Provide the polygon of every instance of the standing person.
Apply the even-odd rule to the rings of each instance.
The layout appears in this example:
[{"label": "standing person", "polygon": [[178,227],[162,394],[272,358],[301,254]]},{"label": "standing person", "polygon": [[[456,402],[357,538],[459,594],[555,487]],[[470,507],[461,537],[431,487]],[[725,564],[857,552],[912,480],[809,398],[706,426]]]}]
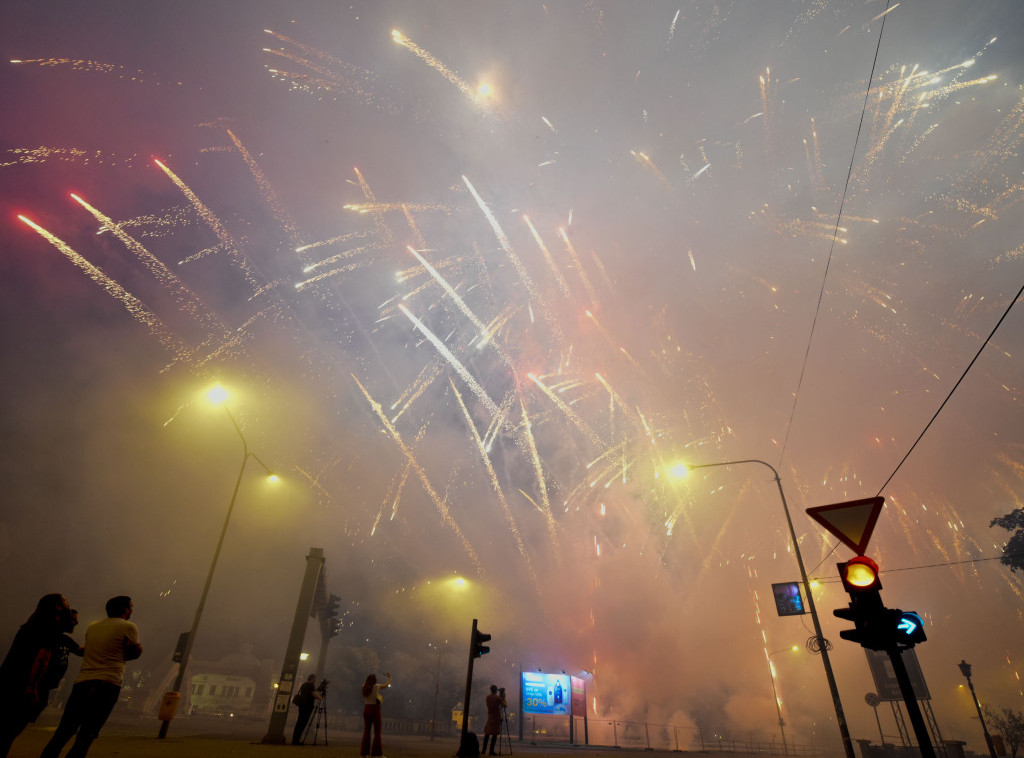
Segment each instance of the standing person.
[{"label": "standing person", "polygon": [[137,626],[129,620],[133,611],[132,599],[127,596],[116,596],[106,602],[107,618],[93,623],[87,628],[83,663],[55,733],[41,754],[41,758],[57,758],[65,745],[78,732],[74,743],[66,758],[84,758],[119,699],[126,661],[138,659],[142,652]]},{"label": "standing person", "polygon": [[[495,748],[500,737],[502,720],[501,707],[507,707],[504,689],[499,690],[493,683],[490,687],[490,692],[485,699],[487,718],[484,729],[484,736],[480,754],[496,755]],[[490,750],[488,754],[488,738],[490,738]]]},{"label": "standing person", "polygon": [[81,658],[84,654],[84,648],[78,644],[70,634],[77,626],[79,622],[77,609],[71,608],[66,618],[62,619],[59,628],[60,633],[58,637],[48,665],[39,684],[39,698],[32,715],[31,721],[35,721],[48,704],[50,692],[58,687],[67,671],[69,664],[69,656],[74,655]]},{"label": "standing person", "polygon": [[13,742],[29,723],[34,721],[45,706],[49,691],[54,685],[47,686],[47,672],[60,655],[60,648],[71,618],[71,610],[67,600],[60,592],[42,596],[30,617],[19,629],[5,658],[0,666],[0,756],[7,756]]},{"label": "standing person", "polygon": [[291,701],[298,707],[298,715],[292,735],[292,745],[304,744],[302,741],[303,733],[312,714],[316,701],[321,700],[322,696],[317,690],[315,684],[316,675],[311,673],[300,687],[298,692]]},{"label": "standing person", "polygon": [[[361,692],[365,702],[363,714],[364,728],[360,750],[360,756],[383,756],[381,728],[382,722],[381,715],[382,689],[390,687],[391,681],[391,673],[385,673],[386,681],[378,684],[376,674],[369,674],[362,687]],[[374,732],[371,747],[371,729]]]}]

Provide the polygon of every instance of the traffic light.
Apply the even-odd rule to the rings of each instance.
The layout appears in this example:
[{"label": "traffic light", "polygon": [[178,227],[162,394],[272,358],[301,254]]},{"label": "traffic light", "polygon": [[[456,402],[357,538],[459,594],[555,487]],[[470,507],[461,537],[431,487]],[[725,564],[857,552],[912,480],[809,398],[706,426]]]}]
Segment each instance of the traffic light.
[{"label": "traffic light", "polygon": [[921,617],[915,612],[885,607],[880,595],[881,584],[878,575],[879,569],[874,561],[864,556],[859,556],[846,563],[837,565],[844,588],[850,596],[849,607],[832,611],[835,616],[855,622],[855,629],[839,631],[841,637],[873,650],[900,650],[910,648],[927,639]]},{"label": "traffic light", "polygon": [[896,623],[895,636],[896,641],[903,647],[911,647],[914,645],[927,640],[923,627],[923,622],[920,616],[916,612],[910,611],[905,611],[900,613]]},{"label": "traffic light", "polygon": [[886,609],[880,596],[881,583],[878,576],[878,565],[872,560],[864,556],[858,556],[849,562],[838,564],[839,574],[844,587],[851,599],[847,607],[832,611],[835,616],[854,622],[855,628],[840,631],[840,637],[855,642],[866,648],[883,651],[889,647],[886,631]]},{"label": "traffic light", "polygon": [[323,608],[321,617],[329,619],[338,615],[340,597],[331,593]]},{"label": "traffic light", "polygon": [[473,657],[478,658],[490,652],[490,647],[483,644],[487,642],[491,639],[491,635],[483,633],[474,627],[473,632],[472,649],[473,653]]}]

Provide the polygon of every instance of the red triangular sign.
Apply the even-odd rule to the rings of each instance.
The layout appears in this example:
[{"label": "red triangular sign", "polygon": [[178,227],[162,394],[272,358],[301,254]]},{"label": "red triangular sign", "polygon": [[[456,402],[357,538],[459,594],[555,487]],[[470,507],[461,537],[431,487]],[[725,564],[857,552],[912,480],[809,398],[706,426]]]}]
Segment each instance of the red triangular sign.
[{"label": "red triangular sign", "polygon": [[807,514],[859,555],[863,555],[884,504],[884,498],[880,496],[805,509]]}]

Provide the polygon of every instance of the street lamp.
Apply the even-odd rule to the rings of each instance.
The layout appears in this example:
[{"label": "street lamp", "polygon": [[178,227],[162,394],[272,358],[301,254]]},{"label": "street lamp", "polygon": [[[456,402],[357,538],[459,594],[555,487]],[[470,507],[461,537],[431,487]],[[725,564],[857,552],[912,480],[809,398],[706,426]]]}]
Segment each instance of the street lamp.
[{"label": "street lamp", "polygon": [[811,616],[818,648],[820,652],[838,723],[846,758],[856,758],[827,649],[828,643],[823,634],[814,602],[810,584],[805,568],[792,520],[779,475],[775,468],[765,461],[754,459],[739,460],[687,466],[683,467],[677,463],[673,470],[677,476],[687,470],[738,465],[752,463],[760,464],[770,469],[777,485],[786,519],[794,552],[807,598],[808,609]]},{"label": "street lamp", "polygon": [[[172,692],[180,693],[182,688],[190,656],[212,581],[244,472],[250,458],[254,459],[265,471],[269,481],[277,482],[278,478],[255,453],[250,452],[243,434],[240,428],[224,402],[227,398],[227,392],[219,384],[208,392],[208,398],[211,402],[221,405],[236,431],[242,443],[243,449],[243,457],[222,529],[216,546],[191,629],[188,635],[182,654]],[[159,740],[166,738],[171,720],[162,721],[158,736]]]},{"label": "street lamp", "polygon": [[992,739],[987,729],[982,710],[979,702],[971,679],[972,665],[963,660],[958,665],[961,672],[967,680],[970,691],[979,716],[985,739],[991,758],[996,758],[996,753]]},{"label": "street lamp", "polygon": [[776,672],[771,660],[772,656],[785,652],[797,651],[799,647],[795,645],[787,648],[771,652],[765,651],[767,660],[769,667],[773,694],[777,711],[778,719],[784,754],[788,756],[788,747],[786,741],[784,729],[784,721],[781,712],[781,704],[777,691],[775,681]]}]

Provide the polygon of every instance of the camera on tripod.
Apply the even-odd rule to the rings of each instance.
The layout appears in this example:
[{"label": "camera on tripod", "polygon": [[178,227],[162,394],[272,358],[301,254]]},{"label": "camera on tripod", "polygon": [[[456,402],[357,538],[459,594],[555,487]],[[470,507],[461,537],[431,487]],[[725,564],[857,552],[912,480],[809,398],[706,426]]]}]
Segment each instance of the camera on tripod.
[{"label": "camera on tripod", "polygon": [[326,696],[329,683],[329,680],[321,679],[320,683],[316,689],[322,696]]}]

